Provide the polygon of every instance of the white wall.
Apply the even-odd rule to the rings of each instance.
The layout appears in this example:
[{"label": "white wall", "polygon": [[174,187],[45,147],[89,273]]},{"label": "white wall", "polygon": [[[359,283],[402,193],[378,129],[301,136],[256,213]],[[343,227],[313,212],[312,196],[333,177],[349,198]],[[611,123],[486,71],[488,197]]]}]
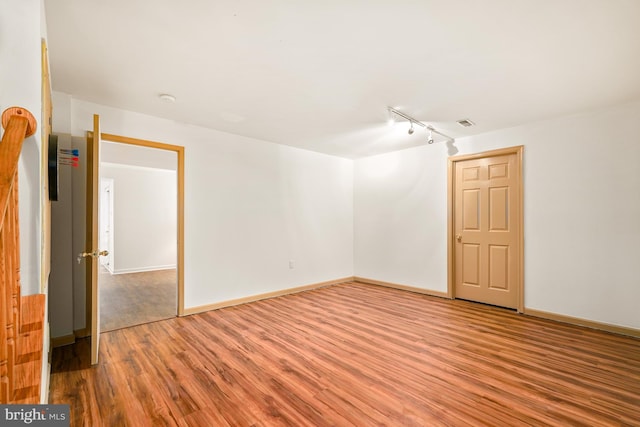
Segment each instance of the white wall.
[{"label": "white wall", "polygon": [[157,169],[173,170],[177,170],[177,153],[173,151],[121,143],[102,141],[100,149],[100,162],[111,163],[116,163],[125,165],[138,166]]},{"label": "white wall", "polygon": [[21,106],[30,111],[38,120],[38,129],[34,135],[25,139],[19,164],[21,248],[21,279],[23,296],[40,292],[41,224],[40,208],[41,204],[41,132],[41,111],[42,107],[41,96],[41,39],[44,35],[41,20],[41,0],[2,0],[0,10],[0,89],[0,112],[12,106]]},{"label": "white wall", "polygon": [[[35,134],[24,141],[18,168],[19,187],[20,233],[21,246],[20,251],[21,291],[23,296],[43,292],[47,294],[48,277],[42,277],[41,272],[45,271],[41,263],[44,247],[41,233],[43,216],[41,212],[45,195],[41,158],[42,91],[41,40],[46,38],[46,23],[44,17],[44,4],[42,0],[0,0],[0,113],[10,106],[21,106],[30,111],[38,120],[38,128]],[[48,357],[43,357],[41,389],[40,398],[42,403],[46,400],[48,385]],[[42,350],[45,356],[49,351],[49,332],[48,313],[45,307],[45,323]]]},{"label": "white wall", "polygon": [[[59,169],[59,188],[58,201],[51,203],[51,241],[52,245],[49,305],[50,312],[51,336],[55,338],[69,336],[85,327],[86,276],[85,263],[76,263],[77,254],[85,251],[85,237],[84,229],[86,221],[85,207],[86,193],[86,145],[84,137],[70,137],[70,97],[54,92],[52,96],[54,105],[53,124],[54,134],[58,135],[59,148],[80,150],[80,160],[78,168],[62,165]],[[77,232],[82,228],[82,233]]]},{"label": "white wall", "polygon": [[110,163],[101,163],[100,172],[101,178],[113,178],[113,229],[111,233],[113,240],[113,253],[111,268],[114,274],[154,270],[175,267],[177,260],[177,178],[176,171]]},{"label": "white wall", "polygon": [[[69,335],[73,332],[73,300],[72,277],[75,261],[75,253],[73,249],[73,239],[74,219],[73,221],[71,184],[72,166],[59,166],[59,189],[58,200],[53,202],[51,206],[51,263],[52,267],[49,282],[49,296],[51,327],[51,336],[58,337]],[[69,135],[60,135],[58,139],[58,148],[71,149],[71,139]]]},{"label": "white wall", "polygon": [[[100,114],[102,132],[185,146],[185,307],[189,308],[299,286],[353,276],[353,163],[349,160],[193,126],[77,100],[63,94],[54,94],[55,110],[67,108],[60,116],[70,118],[70,124],[54,122],[54,131],[68,128],[73,135],[81,135],[92,126],[92,113]],[[80,298],[76,296],[75,311],[80,311]],[[289,268],[289,260],[294,260],[294,269]]]},{"label": "white wall", "polygon": [[[460,155],[510,146],[524,145],[525,307],[627,327],[640,328],[640,284],[636,270],[639,257],[637,246],[640,235],[640,137],[636,124],[640,123],[640,102],[592,113],[562,118],[460,139],[454,145]],[[446,291],[447,159],[450,148],[442,144],[435,144],[357,160],[354,169],[355,275],[439,291]]]},{"label": "white wall", "polygon": [[[86,327],[86,269],[87,263],[83,262],[77,263],[76,258],[78,254],[87,251],[86,238],[86,197],[87,187],[86,178],[87,174],[86,163],[86,139],[82,137],[71,137],[71,148],[79,150],[79,167],[71,169],[71,187],[60,188],[61,193],[65,191],[71,193],[73,225],[72,234],[72,247],[73,277],[65,283],[72,283],[73,291],[73,301],[68,302],[72,305],[68,308],[73,312],[74,326],[73,331],[67,331],[66,335]],[[54,114],[54,131],[55,129],[55,120],[56,114]],[[56,267],[52,264],[52,270]],[[54,321],[52,312],[52,323]]]},{"label": "white wall", "polygon": [[356,160],[354,171],[354,196],[355,272],[356,276],[440,291],[446,290],[447,277],[446,234],[447,225],[446,194],[447,147],[442,143],[406,150]]}]

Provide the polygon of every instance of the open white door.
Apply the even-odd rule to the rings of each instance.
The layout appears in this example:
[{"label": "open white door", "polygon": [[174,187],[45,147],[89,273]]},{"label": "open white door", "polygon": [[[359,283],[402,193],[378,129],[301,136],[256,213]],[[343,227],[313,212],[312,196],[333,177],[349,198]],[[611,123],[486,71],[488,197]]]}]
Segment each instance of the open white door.
[{"label": "open white door", "polygon": [[95,365],[98,361],[100,332],[98,279],[99,257],[107,255],[107,251],[98,249],[99,227],[99,173],[100,123],[98,115],[94,115],[92,132],[88,132],[87,139],[87,217],[86,250],[79,256],[87,260],[87,280],[91,295],[90,300],[90,318],[91,338],[91,363]]}]

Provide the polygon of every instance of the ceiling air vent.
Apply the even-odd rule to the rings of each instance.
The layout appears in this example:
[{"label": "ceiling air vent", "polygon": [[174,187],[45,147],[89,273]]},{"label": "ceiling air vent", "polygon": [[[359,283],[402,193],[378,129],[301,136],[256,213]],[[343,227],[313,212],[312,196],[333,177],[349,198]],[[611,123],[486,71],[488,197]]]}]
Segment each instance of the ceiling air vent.
[{"label": "ceiling air vent", "polygon": [[471,120],[467,119],[461,119],[463,120],[458,120],[457,122],[460,126],[465,127],[470,127],[474,125],[474,124]]}]

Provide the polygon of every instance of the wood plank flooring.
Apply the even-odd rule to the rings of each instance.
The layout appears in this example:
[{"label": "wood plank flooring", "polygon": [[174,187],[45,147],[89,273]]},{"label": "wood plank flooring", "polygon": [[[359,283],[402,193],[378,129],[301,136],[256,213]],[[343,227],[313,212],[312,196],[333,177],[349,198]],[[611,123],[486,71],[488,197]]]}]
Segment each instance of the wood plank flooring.
[{"label": "wood plank flooring", "polygon": [[73,426],[106,426],[438,426],[478,425],[507,426],[568,425],[575,426],[640,425],[640,340],[519,315],[511,311],[458,300],[453,301],[369,285],[349,283],[181,318],[176,318],[102,334],[99,366],[88,367],[89,343],[85,340],[71,346],[54,349],[49,403],[70,403]]}]

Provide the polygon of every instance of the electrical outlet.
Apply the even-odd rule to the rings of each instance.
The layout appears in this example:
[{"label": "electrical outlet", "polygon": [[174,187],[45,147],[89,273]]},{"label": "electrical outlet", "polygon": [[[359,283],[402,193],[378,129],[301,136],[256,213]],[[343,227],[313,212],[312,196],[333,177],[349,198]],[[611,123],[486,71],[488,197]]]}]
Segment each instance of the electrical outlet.
[{"label": "electrical outlet", "polygon": [[295,264],[294,260],[289,260],[289,269],[294,269]]}]

